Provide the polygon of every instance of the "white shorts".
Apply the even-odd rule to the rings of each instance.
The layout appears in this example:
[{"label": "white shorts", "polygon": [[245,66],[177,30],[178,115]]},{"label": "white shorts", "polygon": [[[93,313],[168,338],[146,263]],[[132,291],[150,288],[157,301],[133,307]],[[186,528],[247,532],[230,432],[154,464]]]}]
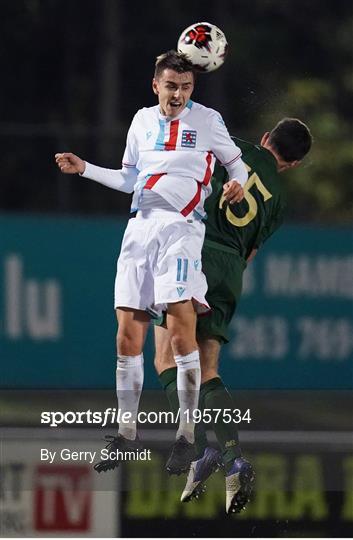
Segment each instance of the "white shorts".
[{"label": "white shorts", "polygon": [[205,227],[202,221],[193,219],[187,219],[177,212],[158,210],[139,212],[136,217],[129,220],[124,236],[117,265],[117,271],[115,283],[115,307],[128,307],[146,311],[158,317],[166,308],[166,304],[179,302],[185,300],[194,300],[196,310],[200,313],[210,309],[205,299],[207,284],[201,265],[201,252],[204,239]]}]

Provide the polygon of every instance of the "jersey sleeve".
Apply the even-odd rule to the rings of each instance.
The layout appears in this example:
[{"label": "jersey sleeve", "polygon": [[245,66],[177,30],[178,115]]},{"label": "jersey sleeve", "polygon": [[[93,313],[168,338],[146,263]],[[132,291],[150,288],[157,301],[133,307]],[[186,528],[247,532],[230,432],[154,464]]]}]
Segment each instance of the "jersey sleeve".
[{"label": "jersey sleeve", "polygon": [[221,165],[219,161],[216,161],[214,170],[213,175],[213,179],[219,183],[223,184],[227,182],[229,179],[229,177],[226,169]]},{"label": "jersey sleeve", "polygon": [[139,110],[135,115],[128,131],[125,150],[123,155],[122,164],[123,168],[135,168],[138,160],[138,152],[137,131]]},{"label": "jersey sleeve", "polygon": [[122,169],[116,170],[100,167],[85,161],[85,171],[79,176],[93,180],[109,188],[127,193],[132,193],[137,180],[138,170],[134,167],[122,167]]},{"label": "jersey sleeve", "polygon": [[220,114],[215,111],[212,114],[210,121],[210,130],[212,141],[212,145],[211,149],[223,167],[225,167],[228,173],[230,179],[236,179],[243,186],[245,185],[248,175],[245,165],[241,159],[242,153],[240,149],[234,142],[230,136],[222,117]]}]

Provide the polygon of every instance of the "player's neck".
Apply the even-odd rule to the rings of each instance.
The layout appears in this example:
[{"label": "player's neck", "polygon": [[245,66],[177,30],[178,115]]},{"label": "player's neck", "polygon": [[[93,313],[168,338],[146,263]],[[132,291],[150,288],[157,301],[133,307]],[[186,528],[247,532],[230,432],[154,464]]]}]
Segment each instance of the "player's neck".
[{"label": "player's neck", "polygon": [[178,120],[184,117],[190,110],[188,107],[184,107],[184,108],[178,115],[174,116],[169,116],[165,115],[164,111],[162,111],[160,105],[158,108],[158,111],[160,118],[168,122],[170,121],[177,120]]},{"label": "player's neck", "polygon": [[281,158],[281,157],[273,148],[267,141],[264,145],[263,143],[262,146],[268,150],[274,157],[276,161],[277,169],[278,173],[281,173],[290,168],[294,165],[285,161]]}]

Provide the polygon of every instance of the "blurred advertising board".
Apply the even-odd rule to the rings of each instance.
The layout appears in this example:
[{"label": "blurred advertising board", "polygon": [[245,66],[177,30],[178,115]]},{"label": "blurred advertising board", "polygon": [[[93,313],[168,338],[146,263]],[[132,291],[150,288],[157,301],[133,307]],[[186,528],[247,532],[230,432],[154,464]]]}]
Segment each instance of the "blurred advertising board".
[{"label": "blurred advertising board", "polygon": [[[348,432],[275,431],[271,432],[241,432],[244,455],[253,465],[256,475],[255,490],[245,511],[237,515],[225,516],[225,481],[222,469],[212,475],[206,482],[207,490],[200,498],[187,503],[179,502],[187,475],[171,476],[167,474],[165,466],[174,431],[146,430],[140,433],[144,448],[150,450],[150,459],[128,460],[113,471],[98,475],[92,468],[102,446],[100,430],[70,428],[55,430],[32,428],[2,428],[2,451],[0,463],[0,537],[141,537],[219,537],[220,531],[222,537],[351,537],[353,522],[353,471],[352,434]],[[95,459],[91,463],[86,454],[95,453]]]},{"label": "blurred advertising board", "polygon": [[351,536],[353,521],[353,458],[347,447],[343,452],[332,453],[331,449],[314,449],[308,446],[295,449],[288,445],[286,449],[262,444],[244,453],[252,463],[256,472],[255,491],[245,511],[237,515],[225,516],[225,484],[223,471],[216,472],[207,482],[206,492],[198,499],[185,504],[179,501],[185,484],[185,476],[168,478],[164,467],[167,455],[154,453],[154,461],[128,465],[124,470],[124,484],[129,485],[129,491],[123,495],[122,518],[122,534],[130,536],[150,536],[167,536],[173,530],[173,536],[228,537],[310,537]]},{"label": "blurred advertising board", "polygon": [[[3,361],[0,373],[0,386],[4,388],[113,388],[115,378],[115,315],[113,309],[113,290],[116,261],[126,221],[122,220],[44,217],[40,216],[20,217],[2,215],[0,219],[0,348]],[[236,388],[305,388],[342,389],[351,387],[353,347],[353,271],[352,234],[349,229],[307,226],[283,226],[259,253],[245,272],[243,295],[237,313],[231,324],[231,342],[222,350],[222,375]],[[153,370],[153,347],[150,335],[145,354],[145,388],[158,388],[159,384]]]},{"label": "blurred advertising board", "polygon": [[[54,460],[50,463],[40,459],[40,448],[48,446],[48,440],[33,440],[30,435],[27,440],[19,442],[14,439],[1,439],[0,480],[0,537],[28,537],[68,536],[81,537],[113,537],[118,533],[119,510],[115,476],[114,485],[101,487],[99,477],[90,464],[82,461],[62,460]],[[98,450],[101,445],[90,441],[50,441],[49,445],[52,452],[60,451],[68,445],[71,451],[90,448]]]}]

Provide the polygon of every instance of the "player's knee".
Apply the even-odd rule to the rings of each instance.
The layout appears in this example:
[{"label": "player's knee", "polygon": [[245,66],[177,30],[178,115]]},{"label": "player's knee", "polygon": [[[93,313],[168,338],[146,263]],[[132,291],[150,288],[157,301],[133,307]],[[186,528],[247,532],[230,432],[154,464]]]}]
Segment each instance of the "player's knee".
[{"label": "player's knee", "polygon": [[183,356],[188,354],[194,350],[198,349],[196,340],[182,333],[176,332],[171,336],[170,342],[171,340],[171,345],[174,355],[181,355]]},{"label": "player's knee", "polygon": [[182,348],[184,347],[184,342],[183,338],[179,333],[175,332],[171,335],[170,341],[172,349],[174,354]]},{"label": "player's knee", "polygon": [[175,367],[175,363],[173,353],[170,344],[169,339],[161,342],[157,340],[155,344],[155,349],[154,366],[158,374],[169,368]]},{"label": "player's knee", "polygon": [[208,382],[208,381],[217,377],[219,377],[219,375],[217,369],[213,368],[209,368],[202,366],[202,362],[201,364],[201,384]]},{"label": "player's knee", "polygon": [[142,353],[143,344],[138,342],[135,337],[130,334],[126,333],[118,332],[117,339],[117,350],[118,354],[126,356],[136,356]]},{"label": "player's knee", "polygon": [[158,374],[162,371],[163,363],[163,359],[161,355],[156,352],[154,359],[154,365],[155,369]]}]

